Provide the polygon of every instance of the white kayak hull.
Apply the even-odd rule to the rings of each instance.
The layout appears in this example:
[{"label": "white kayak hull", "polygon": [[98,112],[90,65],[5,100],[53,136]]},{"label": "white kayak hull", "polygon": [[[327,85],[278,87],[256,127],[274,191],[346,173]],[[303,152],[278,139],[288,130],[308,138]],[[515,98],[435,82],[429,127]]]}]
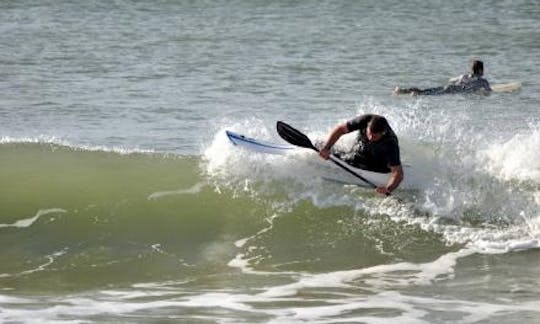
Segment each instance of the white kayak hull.
[{"label": "white kayak hull", "polygon": [[[273,143],[252,138],[236,133],[230,131],[226,131],[226,135],[234,145],[248,150],[266,154],[292,155],[296,154],[301,155],[305,155],[306,151],[316,152],[311,150],[294,146],[287,144],[283,144]],[[325,161],[317,157],[314,161],[316,163],[310,163],[310,166],[317,170],[321,177],[328,180],[339,182],[346,184],[352,184],[362,186],[371,187],[372,185],[366,182],[346,171],[329,161]],[[382,186],[386,185],[390,177],[390,173],[380,173],[353,167],[340,160],[337,162],[346,165],[346,167],[377,186]]]}]

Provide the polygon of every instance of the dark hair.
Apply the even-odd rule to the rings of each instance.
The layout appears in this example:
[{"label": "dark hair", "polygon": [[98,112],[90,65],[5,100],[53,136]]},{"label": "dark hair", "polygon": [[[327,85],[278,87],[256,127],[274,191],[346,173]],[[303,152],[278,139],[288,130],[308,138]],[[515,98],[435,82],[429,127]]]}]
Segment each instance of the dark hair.
[{"label": "dark hair", "polygon": [[478,60],[472,60],[471,63],[471,68],[473,73],[477,75],[483,75],[484,68],[483,66],[483,62]]},{"label": "dark hair", "polygon": [[384,135],[389,126],[387,121],[384,117],[376,115],[374,115],[368,123],[368,127],[372,133],[381,133]]}]

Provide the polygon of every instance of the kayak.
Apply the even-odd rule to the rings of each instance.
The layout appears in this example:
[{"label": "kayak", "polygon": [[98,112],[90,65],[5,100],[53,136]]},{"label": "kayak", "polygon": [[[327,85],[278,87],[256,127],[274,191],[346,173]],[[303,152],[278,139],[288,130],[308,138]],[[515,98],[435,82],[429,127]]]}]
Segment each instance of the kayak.
[{"label": "kayak", "polygon": [[270,154],[286,154],[291,151],[297,149],[297,147],[292,145],[284,144],[277,144],[263,141],[252,138],[247,137],[243,135],[232,132],[227,130],[226,134],[229,139],[234,145],[253,151]]},{"label": "kayak", "polygon": [[[294,146],[288,144],[274,143],[253,138],[227,130],[226,134],[231,143],[236,146],[247,150],[264,154],[272,154],[298,156],[303,156],[308,151],[314,152],[305,148]],[[372,184],[368,183],[353,175],[341,169],[333,163],[326,162],[317,156],[312,161],[316,162],[309,165],[324,179],[342,183],[368,187],[372,187]],[[390,173],[381,173],[353,167],[342,161],[339,162],[347,166],[346,167],[367,180],[377,186],[382,186],[386,185],[390,177]]]}]

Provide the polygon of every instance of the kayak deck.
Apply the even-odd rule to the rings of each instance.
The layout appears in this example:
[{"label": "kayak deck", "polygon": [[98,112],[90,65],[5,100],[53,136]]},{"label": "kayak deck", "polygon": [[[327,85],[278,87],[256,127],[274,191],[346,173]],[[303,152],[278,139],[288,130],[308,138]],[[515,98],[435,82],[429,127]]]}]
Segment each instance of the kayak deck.
[{"label": "kayak deck", "polygon": [[[273,143],[252,138],[227,130],[226,134],[229,139],[234,145],[248,150],[266,154],[277,154],[282,155],[305,154],[305,152],[310,150],[286,144]],[[371,185],[352,175],[342,170],[333,163],[329,163],[321,159],[317,158],[315,163],[310,163],[310,167],[317,171],[320,177],[331,181],[370,187]],[[353,167],[348,165],[346,166],[369,181],[378,186],[386,185],[389,179],[390,173],[381,173]]]}]

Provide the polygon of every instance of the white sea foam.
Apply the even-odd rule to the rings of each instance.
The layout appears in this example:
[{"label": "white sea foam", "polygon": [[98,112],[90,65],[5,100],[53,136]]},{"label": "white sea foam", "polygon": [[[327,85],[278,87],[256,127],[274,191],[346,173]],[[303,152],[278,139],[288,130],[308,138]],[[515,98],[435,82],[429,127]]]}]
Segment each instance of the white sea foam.
[{"label": "white sea foam", "polygon": [[490,145],[487,149],[483,150],[478,153],[480,159],[486,161],[485,168],[488,172],[504,180],[532,181],[537,184],[540,184],[540,125],[530,127],[530,131],[518,133],[508,140]]},{"label": "white sea foam", "polygon": [[[444,255],[432,262],[420,264],[405,262],[394,264],[388,264],[355,270],[330,272],[321,274],[304,274],[297,282],[281,286],[276,286],[268,288],[261,296],[270,297],[283,297],[296,295],[300,290],[308,288],[334,287],[339,288],[353,287],[349,284],[357,280],[361,280],[375,291],[413,285],[426,285],[437,279],[447,277],[453,274],[457,259],[468,256],[475,253],[475,250],[466,249],[451,253]],[[407,271],[407,276],[402,273]]]},{"label": "white sea foam", "polygon": [[[225,129],[221,129],[215,136],[211,145],[205,150],[204,157],[205,163],[204,167],[208,175],[214,179],[219,179],[218,183],[228,185],[240,191],[252,191],[252,183],[269,182],[283,180],[296,180],[296,184],[306,181],[312,181],[315,174],[310,168],[306,168],[306,164],[302,157],[314,154],[308,150],[301,150],[293,152],[295,163],[291,163],[293,157],[285,155],[272,155],[253,152],[240,148],[234,146],[228,139],[225,133]],[[252,136],[261,139],[275,142],[284,141],[280,139],[270,139],[268,135],[268,129],[264,127],[256,128],[248,128],[252,131],[242,132],[247,136]],[[226,128],[234,131],[238,126],[234,125]]]},{"label": "white sea foam", "polygon": [[[243,253],[238,253],[233,259],[229,261],[227,265],[234,268],[239,268],[243,273],[262,274],[264,273],[269,275],[276,274],[271,272],[262,272],[254,269],[252,264],[259,258],[256,256],[249,258]],[[273,229],[273,222],[276,217],[278,217],[278,214],[275,214],[271,217],[266,219],[269,225],[260,230],[255,234],[248,237],[237,240],[234,244],[237,248],[243,248],[246,244],[252,240],[254,240],[261,235]],[[247,250],[254,250],[258,247],[254,246],[249,246]]]},{"label": "white sea foam", "polygon": [[28,270],[26,270],[19,272],[11,274],[5,273],[0,274],[0,278],[13,277],[23,276],[26,275],[46,270],[48,267],[54,263],[56,259],[66,254],[67,252],[67,248],[61,250],[45,256],[46,262]]},{"label": "white sea foam", "polygon": [[18,143],[25,144],[23,143],[40,144],[48,144],[68,147],[73,149],[94,152],[108,152],[122,154],[149,153],[155,153],[155,150],[144,149],[133,147],[99,145],[92,145],[77,143],[60,138],[52,136],[21,137],[15,137],[5,136],[0,138],[0,144],[14,144]]},{"label": "white sea foam", "polygon": [[15,223],[7,224],[0,224],[0,228],[9,227],[13,227],[22,228],[29,227],[42,216],[53,213],[66,213],[67,211],[63,209],[59,208],[51,208],[49,209],[42,209],[38,210],[38,211],[34,217],[19,220],[14,222]]},{"label": "white sea foam", "polygon": [[[471,147],[476,147],[481,139],[459,126],[467,121],[467,117],[451,116],[443,111],[433,112],[417,103],[411,110],[390,110],[386,107],[371,103],[366,107],[360,106],[358,113],[373,112],[388,115],[397,133],[401,134],[400,140],[404,153],[404,160],[414,165],[406,176],[415,192],[402,194],[400,190],[396,191],[395,196],[405,196],[405,199],[382,199],[376,196],[358,195],[357,190],[323,181],[319,178],[322,161],[308,149],[289,156],[273,156],[255,153],[236,148],[228,140],[223,129],[216,134],[212,144],[205,152],[208,173],[221,179],[218,183],[232,184],[243,191],[250,191],[252,183],[259,181],[287,181],[288,187],[281,187],[287,193],[290,205],[307,199],[322,208],[339,205],[348,205],[374,215],[385,214],[396,220],[420,225],[425,230],[440,233],[449,244],[468,244],[488,253],[497,253],[538,247],[540,239],[537,224],[540,196],[537,191],[514,189],[511,184],[502,183],[482,170],[484,164],[485,156],[491,156],[493,161],[512,160],[519,156],[519,167],[513,174],[510,167],[495,169],[497,174],[511,174],[516,179],[525,175],[524,150],[536,152],[537,142],[540,137],[537,130],[523,139],[520,134],[506,144],[501,158],[497,158],[495,146],[476,155],[471,153]],[[250,119],[225,128],[269,141],[277,141],[270,133],[276,132],[263,125],[263,121],[254,121]],[[325,132],[305,130],[310,138],[325,137]],[[466,217],[476,217],[482,226],[470,226]],[[343,145],[349,145],[354,137],[345,137]],[[258,187],[255,196],[269,189]],[[534,166],[527,179],[535,179]],[[500,225],[501,218],[507,225],[490,226],[493,222]],[[519,141],[523,146],[513,145]],[[540,157],[531,160],[540,161]],[[450,224],[443,220],[450,220]]]},{"label": "white sea foam", "polygon": [[[328,323],[343,322],[384,323],[388,322],[429,323],[443,318],[469,323],[494,319],[506,313],[520,312],[538,315],[538,302],[519,301],[505,302],[492,297],[485,301],[450,298],[403,291],[403,287],[428,287],[435,282],[452,278],[458,260],[476,253],[473,249],[464,249],[449,253],[431,262],[421,263],[402,262],[346,271],[337,271],[319,274],[291,273],[290,278],[294,283],[265,287],[262,292],[250,294],[225,290],[220,291],[192,290],[187,294],[180,288],[186,281],[142,284],[137,285],[130,289],[105,290],[61,297],[48,297],[45,304],[38,296],[22,299],[0,295],[0,301],[5,302],[0,313],[0,320],[7,322],[28,321],[29,317],[35,322],[53,322],[70,318],[76,318],[75,322],[84,322],[88,319],[105,317],[109,320],[130,318],[134,320],[150,311],[153,319],[205,319],[225,323],[234,322],[239,319],[264,318],[266,323]],[[309,291],[316,292],[315,296],[327,296],[309,298]],[[361,291],[354,290],[360,283]],[[284,273],[273,273],[282,277]],[[193,309],[198,315],[190,314]],[[261,273],[266,277],[270,273]]]},{"label": "white sea foam", "polygon": [[389,215],[396,223],[403,222],[417,226],[425,230],[441,234],[447,244],[466,244],[469,248],[474,250],[479,253],[505,253],[513,251],[540,248],[540,234],[538,217],[532,217],[523,212],[520,213],[520,219],[515,221],[513,225],[490,226],[487,224],[483,226],[473,226],[466,223],[453,221],[448,223],[445,217],[426,217],[417,213],[417,206],[413,204],[405,204],[399,201],[390,199],[379,200],[374,199],[364,201],[357,207],[374,215],[381,214]]},{"label": "white sea foam", "polygon": [[186,189],[181,189],[169,191],[165,191],[155,192],[149,195],[147,199],[150,200],[155,200],[166,196],[175,195],[196,194],[200,192],[201,190],[205,185],[206,184],[201,182],[196,184],[190,188]]},{"label": "white sea foam", "polygon": [[[268,139],[272,138],[271,133],[262,120],[251,118],[245,120],[233,122],[223,127],[217,131],[211,143],[204,150],[203,156],[207,164],[206,168],[209,174],[213,175],[226,172],[225,168],[231,167],[231,170],[238,171],[246,168],[246,157],[256,158],[260,155],[237,149],[229,140],[225,132],[227,130],[238,132],[246,136],[263,139]],[[276,138],[274,134],[274,139]]]},{"label": "white sea foam", "polygon": [[[526,302],[498,303],[461,300],[409,295],[405,293],[392,290],[360,295],[343,295],[328,302],[317,305],[291,306],[295,304],[301,305],[302,299],[296,298],[268,298],[257,295],[239,294],[225,292],[203,293],[187,296],[175,296],[169,292],[157,290],[153,293],[142,291],[104,291],[93,296],[80,295],[67,298],[48,298],[46,303],[41,303],[37,297],[24,300],[24,306],[18,306],[23,300],[18,300],[2,308],[0,319],[6,321],[32,323],[64,322],[83,323],[93,318],[105,317],[109,320],[114,319],[125,320],[126,316],[136,321],[141,314],[151,312],[153,319],[181,320],[186,318],[216,321],[222,323],[231,323],[239,321],[230,313],[245,314],[241,317],[244,321],[249,316],[264,316],[266,323],[329,323],[342,322],[379,324],[389,322],[430,323],[438,318],[430,320],[430,316],[437,314],[453,321],[469,323],[493,319],[508,313],[522,312],[532,314],[538,314],[538,302]],[[199,315],[188,315],[190,309],[195,309]],[[29,310],[22,308],[33,303],[37,304]],[[205,310],[215,310],[204,315]],[[275,307],[276,303],[280,303],[281,307]],[[5,301],[14,301],[10,297]],[[179,316],[179,311],[186,315]],[[65,321],[71,317],[76,319]]]}]

